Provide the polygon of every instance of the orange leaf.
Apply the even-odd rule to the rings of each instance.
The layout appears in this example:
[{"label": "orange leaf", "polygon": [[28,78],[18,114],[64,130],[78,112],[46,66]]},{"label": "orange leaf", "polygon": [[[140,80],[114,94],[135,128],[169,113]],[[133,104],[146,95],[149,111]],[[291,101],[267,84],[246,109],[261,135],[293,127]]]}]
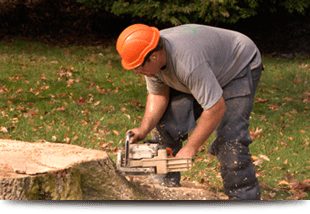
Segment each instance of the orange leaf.
[{"label": "orange leaf", "polygon": [[250,133],[253,140],[254,140],[262,135],[263,128],[262,130],[262,128],[260,129],[256,128],[255,132],[253,127],[252,131],[251,129],[250,132]]},{"label": "orange leaf", "polygon": [[22,93],[23,91],[23,89],[19,89],[14,93]]},{"label": "orange leaf", "polygon": [[123,78],[121,80],[123,84],[127,86],[128,85]]},{"label": "orange leaf", "polygon": [[273,104],[270,104],[269,106],[269,110],[270,109],[274,111],[277,111],[278,110],[278,106]]},{"label": "orange leaf", "polygon": [[113,130],[113,132],[115,135],[119,135],[119,132],[115,130]]},{"label": "orange leaf", "polygon": [[255,156],[251,156],[251,158],[253,162],[259,159],[259,158]]},{"label": "orange leaf", "polygon": [[281,186],[282,185],[286,185],[286,186],[290,184],[286,181],[283,180],[281,181],[277,184]]},{"label": "orange leaf", "polygon": [[266,103],[270,100],[266,99],[261,99],[259,96],[256,101],[253,102],[256,103]]}]

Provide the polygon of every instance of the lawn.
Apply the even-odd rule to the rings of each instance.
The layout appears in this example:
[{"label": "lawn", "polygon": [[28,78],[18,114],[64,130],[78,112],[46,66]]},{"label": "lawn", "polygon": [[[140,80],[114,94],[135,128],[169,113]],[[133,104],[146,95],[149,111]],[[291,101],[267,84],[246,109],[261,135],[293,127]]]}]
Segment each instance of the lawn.
[{"label": "lawn", "polygon": [[[111,158],[115,160],[117,151],[124,141],[126,131],[139,125],[143,116],[147,92],[143,76],[135,74],[122,68],[119,57],[114,46],[106,48],[69,46],[65,47],[53,47],[34,41],[24,41],[13,37],[10,43],[0,42],[0,139],[12,139],[33,142],[52,142],[78,145],[83,147],[104,150],[108,152]],[[310,107],[310,60],[298,55],[292,60],[263,56],[263,62],[265,67],[256,95],[254,108],[250,120],[250,130],[254,141],[250,146],[253,161],[256,166],[257,175],[262,187],[262,198],[266,200],[285,200],[310,199],[310,144],[310,119],[309,115]],[[210,137],[197,154],[194,165],[191,171],[182,173],[182,179],[207,185],[215,191],[223,191],[217,159],[207,153],[207,149],[214,136]]]}]

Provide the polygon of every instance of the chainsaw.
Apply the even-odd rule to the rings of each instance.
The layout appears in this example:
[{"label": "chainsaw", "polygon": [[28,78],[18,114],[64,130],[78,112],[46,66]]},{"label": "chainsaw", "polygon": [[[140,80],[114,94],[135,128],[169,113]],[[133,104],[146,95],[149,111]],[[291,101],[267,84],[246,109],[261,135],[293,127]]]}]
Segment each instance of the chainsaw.
[{"label": "chainsaw", "polygon": [[146,140],[141,144],[130,144],[130,137],[132,136],[132,132],[128,132],[126,135],[126,138],[124,146],[118,150],[116,168],[117,166],[117,172],[124,175],[129,175],[133,176],[135,175],[140,176],[154,174],[167,174],[168,172],[172,172],[187,171],[191,169],[193,160],[192,158],[177,158],[173,157],[172,150],[169,148],[165,148],[156,141],[152,140]]}]

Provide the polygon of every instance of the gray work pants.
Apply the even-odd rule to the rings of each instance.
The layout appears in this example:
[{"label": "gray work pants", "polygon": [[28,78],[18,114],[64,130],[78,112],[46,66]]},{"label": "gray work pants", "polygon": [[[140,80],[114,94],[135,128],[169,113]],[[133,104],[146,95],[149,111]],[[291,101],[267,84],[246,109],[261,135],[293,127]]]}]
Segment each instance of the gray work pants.
[{"label": "gray work pants", "polygon": [[[251,70],[249,66],[242,70],[239,75],[223,88],[223,95],[226,107],[226,111],[221,121],[217,127],[215,133],[215,139],[211,144],[209,148],[209,153],[216,156],[220,164],[220,170],[223,182],[225,193],[230,199],[241,200],[251,200],[260,199],[261,190],[255,175],[255,167],[252,162],[248,146],[253,141],[248,129],[249,125],[249,119],[253,106],[254,95],[261,75],[262,65],[258,69]],[[171,89],[169,105],[166,111],[160,121],[152,132],[153,139],[157,140],[162,144],[172,149],[175,156],[182,147],[182,141],[186,140],[189,132],[196,127],[196,122],[203,110],[192,95],[184,93]]]}]

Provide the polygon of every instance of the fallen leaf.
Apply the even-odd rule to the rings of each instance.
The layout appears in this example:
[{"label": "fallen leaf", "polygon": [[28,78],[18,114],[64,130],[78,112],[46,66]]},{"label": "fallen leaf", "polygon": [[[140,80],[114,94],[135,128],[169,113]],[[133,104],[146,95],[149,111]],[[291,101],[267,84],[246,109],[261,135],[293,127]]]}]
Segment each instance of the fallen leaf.
[{"label": "fallen leaf", "polygon": [[258,115],[258,116],[261,120],[265,120],[266,118],[266,116],[264,115]]},{"label": "fallen leaf", "polygon": [[115,123],[116,119],[117,118],[112,118],[114,119],[110,119],[109,122],[111,123]]},{"label": "fallen leaf", "polygon": [[57,97],[61,97],[62,98],[67,96],[67,94],[68,93],[64,92],[61,94],[56,95]]},{"label": "fallen leaf", "polygon": [[298,200],[297,199],[306,197],[306,195],[305,194],[301,192],[297,192],[297,193],[290,197],[294,200]]},{"label": "fallen leaf", "polygon": [[272,192],[270,193],[269,194],[269,195],[271,199],[275,197],[276,195],[276,193]]},{"label": "fallen leaf", "polygon": [[289,146],[288,145],[284,140],[281,140],[281,145]]},{"label": "fallen leaf", "polygon": [[279,182],[278,185],[283,186],[285,185],[286,186],[290,184],[286,181],[283,180]]},{"label": "fallen leaf", "polygon": [[309,98],[305,98],[303,101],[303,103],[310,103],[310,99]]},{"label": "fallen leaf", "polygon": [[289,111],[293,114],[296,114],[297,112],[297,110],[295,109],[291,110],[293,111]]},{"label": "fallen leaf", "polygon": [[112,146],[111,148],[111,145],[109,145],[109,141],[107,144],[105,141],[101,141],[103,142],[98,143],[98,145],[101,149],[106,150],[111,150]]},{"label": "fallen leaf", "polygon": [[99,129],[98,132],[104,136],[108,135],[108,133],[109,135],[111,131],[107,129],[102,129],[104,130]]},{"label": "fallen leaf", "polygon": [[116,135],[119,135],[119,132],[116,130],[111,131]]},{"label": "fallen leaf", "polygon": [[284,98],[283,99],[283,100],[292,101],[294,99],[286,97]]},{"label": "fallen leaf", "polygon": [[94,103],[94,106],[96,106],[100,104],[100,101],[98,101]]},{"label": "fallen leaf", "polygon": [[203,178],[198,182],[201,184],[208,184],[209,182],[207,179]]},{"label": "fallen leaf", "polygon": [[266,184],[265,182],[261,181],[259,183],[262,188],[263,186],[263,188],[275,191],[279,191],[279,188],[274,188]]},{"label": "fallen leaf", "polygon": [[62,140],[67,144],[70,144],[71,140],[71,139],[67,137]]},{"label": "fallen leaf", "polygon": [[58,111],[65,111],[65,106],[61,106],[63,107],[59,107],[55,110]]},{"label": "fallen leaf", "polygon": [[298,78],[293,80],[292,82],[295,83],[302,83],[303,82],[300,78],[299,76]]},{"label": "fallen leaf", "polygon": [[253,102],[256,103],[266,103],[270,100],[268,99],[262,99],[259,97],[256,98],[258,99]]},{"label": "fallen leaf", "polygon": [[270,160],[266,155],[261,154],[259,155],[260,157],[261,158],[267,161],[271,161]]},{"label": "fallen leaf", "polygon": [[260,129],[256,128],[255,132],[253,127],[252,131],[251,129],[250,132],[250,133],[253,140],[254,140],[262,135],[263,128],[262,130],[262,128]]},{"label": "fallen leaf", "polygon": [[262,167],[262,165],[260,165],[264,162],[263,161],[262,159],[259,159],[255,161],[252,163],[256,166],[258,166]]},{"label": "fallen leaf", "polygon": [[23,91],[23,89],[19,89],[14,93],[22,93]]},{"label": "fallen leaf", "polygon": [[121,80],[123,84],[127,86],[128,85],[123,78]]},{"label": "fallen leaf", "polygon": [[125,116],[129,119],[131,118],[130,115],[126,114],[122,114]]},{"label": "fallen leaf", "polygon": [[254,161],[255,161],[259,159],[259,158],[255,156],[251,156],[253,162]]},{"label": "fallen leaf", "polygon": [[287,158],[284,162],[284,164],[287,164],[288,160]]},{"label": "fallen leaf", "polygon": [[278,106],[273,104],[270,104],[269,106],[269,110],[270,109],[274,111],[277,111],[278,110]]},{"label": "fallen leaf", "polygon": [[4,133],[7,133],[8,131],[9,130],[5,127],[0,127],[0,131]]}]

